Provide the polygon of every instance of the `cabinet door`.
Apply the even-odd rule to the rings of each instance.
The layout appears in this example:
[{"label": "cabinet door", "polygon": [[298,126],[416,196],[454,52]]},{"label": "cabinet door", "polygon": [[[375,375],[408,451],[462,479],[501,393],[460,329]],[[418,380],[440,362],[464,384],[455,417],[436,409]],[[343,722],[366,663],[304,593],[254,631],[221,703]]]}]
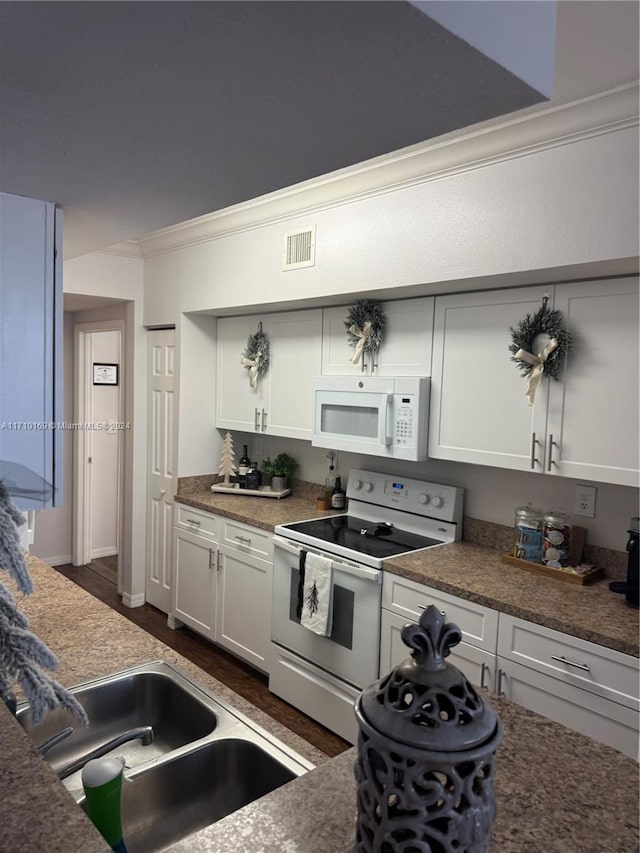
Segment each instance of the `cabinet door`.
[{"label": "cabinet door", "polygon": [[[472,684],[493,691],[495,687],[496,669],[496,656],[482,649],[479,649],[463,641],[451,650],[448,661],[460,669]],[[401,662],[410,656],[410,649],[402,642],[401,633],[403,627],[411,621],[395,613],[388,611],[383,608],[381,614],[380,678],[383,677]]]},{"label": "cabinet door", "polygon": [[[383,376],[431,376],[431,363],[434,297],[419,298],[384,302],[382,307],[386,318],[383,342],[376,358],[375,374]],[[354,351],[348,344],[344,322],[350,309],[348,305],[323,310],[322,375],[354,375],[362,373],[361,363],[354,365],[351,361]],[[370,361],[367,356],[365,363],[369,374]]]},{"label": "cabinet door", "polygon": [[313,378],[320,372],[322,313],[320,309],[272,315],[266,324],[270,340],[270,366],[265,378],[265,432],[269,434],[311,440],[313,417]]},{"label": "cabinet door", "polygon": [[62,429],[55,429],[55,421],[62,421],[62,295],[61,258],[56,256],[56,244],[61,241],[62,216],[51,203],[2,193],[0,197],[0,428],[0,478],[5,478],[18,506],[25,510],[41,509],[62,504]]},{"label": "cabinet door", "polygon": [[264,405],[263,397],[264,379],[259,378],[256,390],[250,387],[248,370],[241,363],[242,355],[246,348],[249,336],[256,333],[260,317],[252,316],[220,318],[217,324],[217,340],[216,427],[247,432],[259,431],[261,427],[261,418]]},{"label": "cabinet door", "polygon": [[221,556],[218,593],[216,641],[243,659],[265,672],[269,672],[268,655],[270,644],[270,627],[272,564],[224,545],[219,547]]},{"label": "cabinet door", "polygon": [[510,329],[528,314],[537,311],[544,295],[553,296],[553,288],[529,287],[509,290],[459,294],[435,298],[434,341],[429,438],[429,457],[521,470],[543,471],[544,435],[546,425],[547,379],[539,384],[534,407],[529,407],[525,394],[526,384],[508,350],[511,340]]},{"label": "cabinet door", "polygon": [[215,639],[215,610],[217,571],[217,545],[195,534],[176,529],[174,544],[175,573],[172,593],[173,597],[173,615],[199,633],[211,639]]},{"label": "cabinet door", "polygon": [[561,381],[551,381],[549,391],[547,471],[554,475],[632,486],[638,486],[639,476],[640,421],[639,416],[639,329],[638,322],[639,300],[638,279],[635,277],[556,286],[555,307],[562,311],[573,339]]},{"label": "cabinet door", "polygon": [[569,728],[615,748],[637,760],[639,743],[638,732],[640,718],[637,711],[591,693],[498,656],[498,692],[513,701]]}]

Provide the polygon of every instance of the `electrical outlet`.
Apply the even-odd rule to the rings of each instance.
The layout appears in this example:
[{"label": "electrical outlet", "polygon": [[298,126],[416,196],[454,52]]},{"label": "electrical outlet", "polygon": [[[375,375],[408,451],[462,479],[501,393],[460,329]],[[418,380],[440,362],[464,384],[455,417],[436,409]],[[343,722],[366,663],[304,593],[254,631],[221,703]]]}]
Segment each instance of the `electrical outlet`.
[{"label": "electrical outlet", "polygon": [[577,484],[575,488],[574,507],[574,515],[590,518],[595,518],[596,487]]}]

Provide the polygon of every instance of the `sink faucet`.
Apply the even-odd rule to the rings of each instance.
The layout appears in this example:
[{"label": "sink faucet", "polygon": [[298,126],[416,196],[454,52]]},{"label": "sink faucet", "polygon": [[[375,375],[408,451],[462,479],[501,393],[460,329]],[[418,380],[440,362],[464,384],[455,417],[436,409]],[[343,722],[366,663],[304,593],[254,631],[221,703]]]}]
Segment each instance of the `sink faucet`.
[{"label": "sink faucet", "polygon": [[66,778],[82,768],[89,760],[100,758],[112,750],[130,741],[141,738],[143,747],[150,744],[154,741],[154,734],[152,726],[148,725],[130,729],[123,733],[115,737],[81,757],[76,759],[57,771],[57,776],[62,780]]}]

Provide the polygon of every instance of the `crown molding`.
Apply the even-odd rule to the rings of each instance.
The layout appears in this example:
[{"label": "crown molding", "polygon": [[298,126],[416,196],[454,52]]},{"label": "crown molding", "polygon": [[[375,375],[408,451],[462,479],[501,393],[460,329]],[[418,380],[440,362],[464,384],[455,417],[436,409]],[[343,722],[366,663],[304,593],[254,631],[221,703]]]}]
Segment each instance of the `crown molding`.
[{"label": "crown molding", "polygon": [[98,250],[96,250],[96,254],[106,254],[127,257],[132,257],[140,259],[143,258],[140,243],[135,240],[126,240]]},{"label": "crown molding", "polygon": [[140,255],[144,258],[208,241],[345,203],[433,180],[588,138],[638,125],[639,107],[638,81],[569,103],[518,114],[504,122],[480,125],[471,130],[450,134],[307,181],[146,235],[138,241]]}]

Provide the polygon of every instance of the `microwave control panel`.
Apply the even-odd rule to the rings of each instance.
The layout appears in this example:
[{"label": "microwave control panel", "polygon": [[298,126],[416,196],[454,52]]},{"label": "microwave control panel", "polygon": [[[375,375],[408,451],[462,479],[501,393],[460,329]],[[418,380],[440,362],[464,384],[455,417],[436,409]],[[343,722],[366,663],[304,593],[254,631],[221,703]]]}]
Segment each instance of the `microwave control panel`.
[{"label": "microwave control panel", "polygon": [[394,394],[394,431],[393,444],[400,446],[408,446],[410,447],[415,445],[415,397],[411,395]]}]

